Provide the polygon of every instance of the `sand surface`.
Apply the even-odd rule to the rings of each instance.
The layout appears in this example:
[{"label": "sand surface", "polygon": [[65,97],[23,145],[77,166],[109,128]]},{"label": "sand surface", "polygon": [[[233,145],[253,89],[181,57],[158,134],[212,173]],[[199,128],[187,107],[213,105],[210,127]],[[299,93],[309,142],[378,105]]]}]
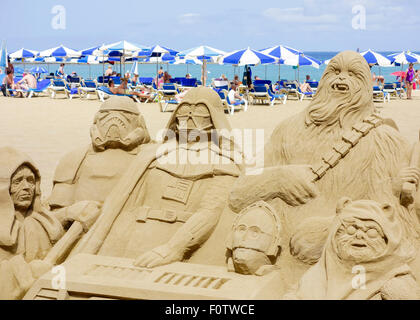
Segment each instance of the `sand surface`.
[{"label": "sand surface", "polygon": [[[41,186],[44,198],[50,194],[55,167],[62,156],[73,149],[90,143],[89,129],[95,114],[101,104],[99,100],[93,99],[88,101],[79,99],[68,100],[59,96],[56,100],[45,97],[37,97],[30,99],[0,97],[0,146],[9,145],[29,154],[38,166],[41,172],[42,178]],[[231,116],[227,115],[233,128],[263,129],[265,141],[267,141],[276,125],[281,121],[301,111],[309,104],[309,99],[302,102],[289,100],[286,105],[277,104],[273,107],[260,105],[251,105],[247,112],[238,112]],[[377,103],[383,117],[392,118],[398,125],[402,134],[413,143],[419,141],[420,117],[420,91],[417,91],[413,100],[393,100],[389,103]],[[151,136],[155,138],[159,130],[165,126],[171,114],[170,112],[161,113],[157,104],[138,104],[139,108],[145,119]]]}]

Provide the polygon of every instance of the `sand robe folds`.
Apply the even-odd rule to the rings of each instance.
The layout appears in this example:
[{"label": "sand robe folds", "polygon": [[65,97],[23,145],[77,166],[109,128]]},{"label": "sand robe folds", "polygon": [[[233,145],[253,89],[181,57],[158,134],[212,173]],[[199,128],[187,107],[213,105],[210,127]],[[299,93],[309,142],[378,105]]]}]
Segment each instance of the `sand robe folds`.
[{"label": "sand robe folds", "polygon": [[[0,299],[15,299],[19,297],[26,285],[31,283],[32,279],[31,269],[27,263],[31,262],[32,260],[44,258],[55,242],[62,236],[64,232],[60,222],[55,218],[53,214],[43,208],[40,199],[40,176],[39,172],[31,160],[26,155],[11,148],[8,147],[0,149],[0,285]],[[34,198],[33,202],[26,216],[23,221],[18,221],[15,216],[15,211],[13,202],[9,192],[12,175],[20,165],[26,165],[35,173],[36,184]]]},{"label": "sand robe folds", "polygon": [[[177,238],[177,242],[182,243],[188,253],[202,244],[208,237],[215,226],[226,204],[230,187],[241,172],[240,166],[233,163],[234,156],[212,143],[198,143],[191,146],[179,145],[175,138],[163,144],[145,146],[141,153],[139,153],[104,203],[102,214],[95,224],[73,251],[72,255],[78,252],[134,258],[147,251]],[[230,130],[219,98],[211,95],[199,102],[205,104],[209,109],[214,127],[219,130],[224,129]],[[212,158],[212,163],[198,164],[166,161],[182,153],[189,158],[202,152]],[[176,233],[186,221],[193,227],[183,234]],[[182,103],[197,103],[197,96],[186,95]],[[176,109],[166,128],[174,130]],[[224,252],[224,240],[222,236],[218,250]]]}]

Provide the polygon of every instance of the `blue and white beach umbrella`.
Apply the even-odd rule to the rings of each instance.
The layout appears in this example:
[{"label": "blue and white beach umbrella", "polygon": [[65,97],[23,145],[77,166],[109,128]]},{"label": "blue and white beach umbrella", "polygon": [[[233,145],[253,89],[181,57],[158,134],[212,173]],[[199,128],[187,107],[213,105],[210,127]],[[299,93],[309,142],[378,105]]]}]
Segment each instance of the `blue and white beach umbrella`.
[{"label": "blue and white beach umbrella", "polygon": [[252,49],[248,48],[232,52],[222,56],[219,60],[221,64],[227,63],[228,64],[232,64],[240,66],[247,65],[253,65],[273,63],[277,60],[273,57]]},{"label": "blue and white beach umbrella", "polygon": [[8,68],[7,52],[7,48],[5,43],[3,41],[0,55],[0,67]]},{"label": "blue and white beach umbrella", "polygon": [[373,65],[383,66],[384,67],[391,66],[394,59],[390,59],[370,49],[361,53],[360,54],[364,57],[368,64]]},{"label": "blue and white beach umbrella", "polygon": [[164,54],[168,53],[173,56],[174,56],[179,52],[177,51],[163,46],[157,45],[155,45],[147,51],[146,52],[149,57],[159,57],[163,55]]},{"label": "blue and white beach umbrella", "polygon": [[215,58],[222,56],[227,53],[224,51],[207,46],[202,45],[202,46],[197,47],[185,50],[177,54],[178,56],[187,58],[188,59],[196,59],[203,60],[202,67],[202,76],[203,84],[205,87],[206,83],[206,78],[207,77],[203,76],[207,74],[206,65],[207,65],[207,61],[211,60],[212,57]]},{"label": "blue and white beach umbrella", "polygon": [[31,50],[22,48],[22,49],[16,51],[10,54],[9,57],[12,59],[21,59],[32,58],[36,57],[39,53],[38,51]]},{"label": "blue and white beach umbrella", "polygon": [[300,66],[311,66],[315,68],[319,68],[322,63],[323,62],[317,59],[306,55],[302,53],[299,54],[283,60],[285,65],[295,66],[299,67]]},{"label": "blue and white beach umbrella", "polygon": [[95,47],[88,48],[80,51],[79,50],[80,56],[95,55],[99,55],[99,50],[101,46],[97,46]]},{"label": "blue and white beach umbrella", "polygon": [[212,57],[219,56],[226,54],[226,52],[221,50],[217,49],[207,46],[202,45],[202,46],[192,48],[185,50],[182,51],[177,54],[177,56],[191,58],[197,58],[201,60],[204,59],[208,60],[208,57]]},{"label": "blue and white beach umbrella", "polygon": [[40,57],[55,57],[68,58],[80,57],[80,53],[77,51],[66,47],[62,45],[60,45],[60,46],[42,51],[39,54]]},{"label": "blue and white beach umbrella", "polygon": [[416,55],[414,55],[407,51],[402,51],[404,52],[396,53],[387,56],[394,59],[394,63],[403,64],[416,63],[420,63],[420,61]]},{"label": "blue and white beach umbrella", "polygon": [[43,67],[37,66],[30,69],[31,74],[32,73],[36,73],[34,74],[39,73],[37,74],[44,73],[48,73],[48,71]]},{"label": "blue and white beach umbrella", "polygon": [[136,44],[124,40],[106,45],[101,46],[98,51],[118,51],[122,52],[123,51],[129,53],[129,52],[133,52],[141,50],[145,50],[149,48],[147,47]]},{"label": "blue and white beach umbrella", "polygon": [[281,60],[284,60],[288,58],[292,58],[292,57],[300,54],[304,52],[286,46],[280,45],[277,46],[271,47],[266,49],[260,50],[260,52],[268,55],[272,56]]}]

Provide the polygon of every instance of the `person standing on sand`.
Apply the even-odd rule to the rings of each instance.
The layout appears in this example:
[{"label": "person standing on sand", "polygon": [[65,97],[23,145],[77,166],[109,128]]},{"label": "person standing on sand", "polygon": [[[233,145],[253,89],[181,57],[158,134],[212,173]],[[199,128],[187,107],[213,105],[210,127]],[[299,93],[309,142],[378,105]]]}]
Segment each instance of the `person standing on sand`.
[{"label": "person standing on sand", "polygon": [[415,81],[415,73],[413,67],[413,63],[410,63],[409,67],[406,73],[406,79],[407,95],[407,99],[412,99],[411,95],[412,93],[413,84]]}]

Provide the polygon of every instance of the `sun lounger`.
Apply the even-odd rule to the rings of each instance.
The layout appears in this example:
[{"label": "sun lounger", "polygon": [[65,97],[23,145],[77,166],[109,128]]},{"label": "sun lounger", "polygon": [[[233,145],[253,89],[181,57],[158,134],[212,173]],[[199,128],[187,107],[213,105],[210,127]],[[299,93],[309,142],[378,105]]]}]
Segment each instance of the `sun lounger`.
[{"label": "sun lounger", "polygon": [[48,89],[51,83],[52,82],[48,79],[44,79],[46,80],[42,80],[37,83],[37,88],[25,90],[23,90],[21,91],[27,95],[27,98],[31,98],[34,96],[36,96],[42,93],[48,93]]},{"label": "sun lounger", "polygon": [[290,97],[296,97],[299,101],[301,98],[301,96],[299,92],[297,84],[294,82],[290,83],[285,83],[287,91],[287,96],[288,100]]},{"label": "sun lounger", "polygon": [[311,99],[312,99],[315,94],[316,93],[312,91],[308,92],[302,92],[302,91],[299,86],[298,89],[297,87],[298,93],[300,97],[300,101],[303,101],[304,98],[307,97]]},{"label": "sun lounger", "polygon": [[[228,111],[232,116],[236,110],[237,111],[238,111],[242,109],[245,111],[247,111],[248,107],[248,102],[245,100],[241,101],[237,101],[231,102],[228,95],[228,91],[224,89],[221,91],[224,97],[225,98],[221,100],[226,102],[225,106],[226,106]],[[221,96],[222,98],[222,96],[219,92],[219,96]]]},{"label": "sun lounger", "polygon": [[101,102],[104,102],[107,97],[110,96],[125,96],[129,97],[133,99],[137,102],[140,102],[136,96],[135,95],[127,94],[113,94],[108,87],[102,86],[101,86],[97,88],[96,92],[98,97]]},{"label": "sun lounger", "polygon": [[85,97],[83,98],[89,99],[91,93],[96,93],[97,88],[97,84],[95,80],[82,80],[81,85],[78,89],[78,91],[80,98]]},{"label": "sun lounger", "polygon": [[379,86],[374,86],[373,89],[373,100],[375,101],[386,102],[390,102],[390,94],[387,92],[383,92],[385,91],[381,90]]},{"label": "sun lounger", "polygon": [[256,101],[258,101],[262,104],[267,103],[267,101],[270,106],[273,106],[275,101],[276,100],[280,100],[284,104],[285,104],[287,99],[287,95],[281,94],[274,94],[270,89],[268,84],[264,84],[266,85],[255,85],[251,91],[250,90],[249,95],[252,99],[252,102],[254,105]]},{"label": "sun lounger", "polygon": [[59,79],[52,79],[51,82],[51,86],[49,87],[50,95],[51,93],[51,98],[55,98],[57,93],[62,93],[66,94],[66,86],[67,84],[65,80]]},{"label": "sun lounger", "polygon": [[[159,103],[160,101],[160,108],[161,112],[166,112],[169,105],[172,104],[178,104],[178,102],[175,97],[176,97],[176,95],[180,93],[176,84],[174,83],[166,83],[168,84],[163,84],[163,89],[159,90],[160,98]],[[163,101],[163,106],[162,104]]]},{"label": "sun lounger", "polygon": [[67,82],[65,89],[65,93],[67,98],[71,100],[75,95],[79,95],[79,92],[77,87],[73,87],[73,89]]},{"label": "sun lounger", "polygon": [[389,95],[389,99],[396,98],[401,98],[400,95],[400,91],[399,93],[396,89],[396,84],[394,83],[385,83],[383,89],[382,89],[383,91],[388,93]]}]

